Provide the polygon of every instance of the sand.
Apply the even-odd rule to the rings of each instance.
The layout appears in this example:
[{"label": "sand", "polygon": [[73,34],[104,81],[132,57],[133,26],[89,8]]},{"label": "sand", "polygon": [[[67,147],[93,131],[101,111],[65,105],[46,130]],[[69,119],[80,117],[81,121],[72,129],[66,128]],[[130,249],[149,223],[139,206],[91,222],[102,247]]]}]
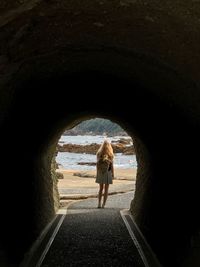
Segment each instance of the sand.
[{"label": "sand", "polygon": [[[74,171],[75,170],[58,169],[57,171],[63,173],[65,179],[58,179],[58,189],[60,196],[60,208],[66,208],[70,202],[93,197],[97,197],[99,185],[95,183],[95,179],[96,171],[78,171],[80,170]],[[135,189],[136,169],[115,169],[115,175],[116,179],[113,180],[113,184],[109,188],[109,195],[114,194],[125,193],[131,191]],[[75,176],[79,174],[82,176]]]},{"label": "sand", "polygon": [[[59,172],[63,173],[64,177],[64,179],[59,179],[58,183],[58,187],[59,189],[68,188],[75,188],[80,187],[85,188],[90,187],[97,187],[97,185],[95,182],[95,178],[96,171],[81,171],[77,170],[77,171],[74,170],[58,169]],[[136,169],[115,169],[115,179],[113,180],[113,184],[117,185],[124,184],[133,184],[134,181],[135,183],[136,175]],[[80,177],[83,175],[85,177]],[[76,175],[80,174],[80,176]]]}]

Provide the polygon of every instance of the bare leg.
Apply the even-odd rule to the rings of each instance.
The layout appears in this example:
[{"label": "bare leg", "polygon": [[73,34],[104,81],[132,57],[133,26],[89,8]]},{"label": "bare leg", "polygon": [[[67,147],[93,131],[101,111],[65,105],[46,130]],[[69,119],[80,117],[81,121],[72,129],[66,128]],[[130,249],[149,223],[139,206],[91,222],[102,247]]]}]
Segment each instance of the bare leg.
[{"label": "bare leg", "polygon": [[103,184],[99,184],[99,188],[98,199],[98,208],[102,207],[101,206],[102,193],[103,189]]},{"label": "bare leg", "polygon": [[105,184],[104,192],[104,196],[102,208],[104,208],[104,206],[105,206],[108,195],[109,184]]}]

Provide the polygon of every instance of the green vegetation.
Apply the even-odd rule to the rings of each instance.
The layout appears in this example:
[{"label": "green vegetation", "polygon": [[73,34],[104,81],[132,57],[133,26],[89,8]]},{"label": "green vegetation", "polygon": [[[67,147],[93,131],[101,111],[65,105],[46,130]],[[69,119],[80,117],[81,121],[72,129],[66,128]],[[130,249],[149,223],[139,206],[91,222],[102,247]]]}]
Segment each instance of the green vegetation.
[{"label": "green vegetation", "polygon": [[67,135],[86,134],[100,135],[104,134],[109,135],[126,135],[126,132],[117,124],[110,121],[110,120],[98,118],[93,119],[84,121],[75,127],[70,130],[67,131],[63,134]]}]

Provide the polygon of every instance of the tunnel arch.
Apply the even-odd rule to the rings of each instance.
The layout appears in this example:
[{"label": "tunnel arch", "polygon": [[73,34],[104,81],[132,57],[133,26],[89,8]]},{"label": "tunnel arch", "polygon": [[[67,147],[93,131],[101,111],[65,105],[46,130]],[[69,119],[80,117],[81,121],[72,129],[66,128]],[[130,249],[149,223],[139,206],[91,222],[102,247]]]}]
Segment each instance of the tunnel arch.
[{"label": "tunnel arch", "polygon": [[[174,207],[175,196],[175,189],[178,186],[174,181],[175,188],[171,192],[174,196],[171,200],[166,201],[167,195],[165,188],[168,185],[162,181],[159,176],[171,175],[164,167],[160,158],[160,154],[164,158],[171,156],[167,150],[167,146],[173,146],[173,149],[181,149],[181,143],[180,142],[186,133],[182,137],[180,134],[184,127],[186,121],[179,110],[171,105],[142,87],[130,82],[130,80],[122,79],[117,76],[94,71],[90,72],[82,72],[75,73],[62,79],[60,77],[51,79],[35,79],[24,84],[20,89],[16,89],[16,96],[13,103],[13,109],[10,113],[11,117],[11,122],[19,128],[18,143],[22,138],[21,134],[25,129],[31,131],[33,146],[31,150],[32,158],[27,161],[22,152],[22,157],[27,163],[31,160],[31,167],[33,171],[32,177],[34,186],[34,191],[32,187],[26,192],[33,195],[33,199],[29,204],[31,208],[30,221],[29,227],[27,231],[32,227],[35,238],[41,230],[54,214],[52,194],[52,186],[50,170],[50,163],[55,146],[62,132],[66,129],[66,124],[70,128],[82,120],[97,117],[102,117],[107,118],[117,123],[123,127],[131,137],[134,135],[138,164],[138,171],[135,198],[131,206],[131,209],[139,226],[155,250],[161,258],[161,262],[167,256],[163,251],[169,244],[168,235],[160,238],[163,233],[162,228],[158,222],[160,220],[162,226],[166,218],[165,213],[170,202],[170,208]],[[92,90],[94,86],[94,81],[97,81],[98,88],[105,84],[113,90],[122,86],[126,86],[134,92],[134,105],[130,106],[130,97],[128,96],[124,102],[120,102],[117,109],[109,108],[102,108],[102,98],[93,98],[94,103],[91,103],[91,99],[89,95],[96,92]],[[63,97],[59,99],[59,103],[55,104],[55,93],[62,96],[76,99],[79,86],[85,84],[90,86],[84,98],[84,104],[79,107],[72,112],[73,106],[65,106],[65,101]],[[64,82],[77,89],[73,96],[68,96],[68,93],[63,86]],[[176,172],[176,159],[172,157],[172,167],[175,174]],[[113,95],[108,94],[109,101],[113,102]],[[165,147],[166,154],[164,157],[161,147]],[[177,242],[182,242],[181,236],[178,236]],[[176,212],[172,210],[172,216],[176,217]],[[27,123],[26,119],[28,113],[30,122]],[[174,224],[170,225],[170,231],[172,231]],[[32,122],[35,122],[36,129],[34,129]],[[42,130],[38,136],[38,128]],[[159,190],[162,190],[162,196],[160,195]],[[140,109],[139,116],[136,112]],[[175,127],[176,131],[170,132]],[[37,101],[37,109],[34,108]],[[177,230],[171,234],[177,234]],[[23,115],[26,109],[26,116]],[[163,144],[164,139],[167,144]],[[160,207],[162,202],[163,208]],[[32,100],[26,102],[27,99]],[[161,247],[161,239],[163,243]],[[133,116],[134,113],[138,115]]]}]

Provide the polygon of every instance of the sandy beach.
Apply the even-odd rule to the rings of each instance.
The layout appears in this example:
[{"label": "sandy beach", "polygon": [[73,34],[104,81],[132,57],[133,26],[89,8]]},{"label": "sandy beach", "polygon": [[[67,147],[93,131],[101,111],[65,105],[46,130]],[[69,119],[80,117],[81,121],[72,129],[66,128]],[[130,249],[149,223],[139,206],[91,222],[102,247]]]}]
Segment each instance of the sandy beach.
[{"label": "sandy beach", "polygon": [[[90,171],[80,171],[61,169],[57,169],[57,171],[63,174],[64,178],[58,180],[58,188],[61,200],[61,202],[70,200],[75,199],[81,199],[91,197],[96,197],[98,192],[98,185],[95,181],[96,170]],[[112,185],[110,185],[109,189],[109,193],[111,194],[124,193],[135,189],[136,169],[115,169],[115,178]]]},{"label": "sandy beach", "polygon": [[[96,170],[92,170],[82,171],[78,170],[62,169],[57,169],[56,171],[61,173],[64,175],[64,179],[74,179],[74,175],[75,177],[84,178],[94,178],[96,174]],[[115,177],[114,181],[119,180],[126,180],[135,181],[136,177],[137,169],[130,168],[128,169],[122,169],[118,168],[114,170]],[[59,180],[62,181],[63,179]]]}]

